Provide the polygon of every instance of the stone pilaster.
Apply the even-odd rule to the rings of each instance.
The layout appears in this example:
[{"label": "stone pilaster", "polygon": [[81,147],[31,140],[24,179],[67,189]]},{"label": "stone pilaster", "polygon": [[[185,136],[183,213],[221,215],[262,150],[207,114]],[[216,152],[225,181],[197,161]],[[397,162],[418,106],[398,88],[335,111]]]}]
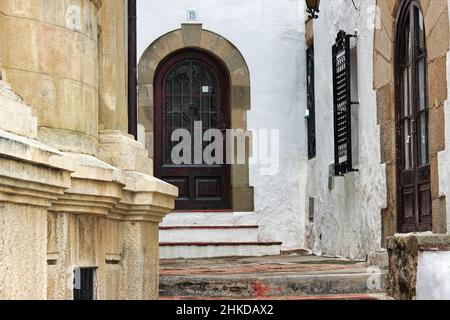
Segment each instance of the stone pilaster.
[{"label": "stone pilaster", "polygon": [[[72,176],[72,186],[55,202],[49,210],[48,218],[49,222],[48,252],[49,270],[49,278],[48,295],[49,299],[73,299],[73,281],[74,269],[78,267],[97,267],[97,299],[107,299],[106,292],[108,291],[106,265],[108,258],[105,251],[107,245],[106,241],[107,231],[106,218],[121,199],[122,195],[123,183],[120,170],[93,157],[79,154],[65,154],[76,162],[76,168]],[[114,236],[120,237],[120,231],[116,234],[108,234],[110,239]]]},{"label": "stone pilaster", "polygon": [[99,157],[113,164],[122,170],[122,175],[125,185],[120,202],[113,208],[108,218],[116,227],[121,229],[121,247],[114,242],[109,242],[107,252],[111,260],[121,264],[120,271],[111,264],[107,267],[116,275],[120,274],[120,282],[115,284],[121,288],[120,295],[113,298],[124,299],[157,299],[159,290],[159,224],[167,213],[173,210],[178,192],[177,188],[157,179],[148,173],[152,173],[152,165],[151,160],[147,158],[146,151],[142,145],[134,140],[132,136],[125,135],[119,131],[105,131],[100,133],[100,146]]},{"label": "stone pilaster", "polygon": [[127,92],[126,29],[126,6],[124,0],[103,0],[99,14],[100,36],[99,49],[99,64],[100,68],[99,79],[99,130],[119,130],[124,133],[128,133],[128,113]]}]

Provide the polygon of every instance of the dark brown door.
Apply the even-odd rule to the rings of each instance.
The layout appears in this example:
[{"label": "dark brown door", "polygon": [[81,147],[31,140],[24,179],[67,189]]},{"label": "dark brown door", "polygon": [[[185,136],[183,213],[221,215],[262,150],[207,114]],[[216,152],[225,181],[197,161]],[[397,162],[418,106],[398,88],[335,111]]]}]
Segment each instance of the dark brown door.
[{"label": "dark brown door", "polygon": [[[194,134],[195,125],[201,124],[202,131],[199,138],[209,129],[218,129],[223,133],[230,127],[229,90],[229,83],[227,74],[221,64],[215,58],[200,51],[190,50],[180,52],[169,57],[158,68],[155,81],[155,174],[159,178],[178,187],[180,192],[179,197],[176,201],[176,210],[223,210],[230,209],[230,182],[229,167],[224,163],[226,158],[225,135],[224,133],[223,161],[209,164],[195,156],[199,149],[201,154],[210,143],[201,141]],[[180,141],[172,141],[172,133],[178,129],[186,129],[190,134],[192,148],[190,154],[190,162],[175,165],[171,154]]]},{"label": "dark brown door", "polygon": [[427,62],[426,40],[423,15],[419,3],[415,1],[406,1],[398,20],[396,81],[397,87],[397,146],[398,186],[398,231],[402,233],[432,231],[431,187],[430,172],[428,126],[429,110],[428,105]]}]

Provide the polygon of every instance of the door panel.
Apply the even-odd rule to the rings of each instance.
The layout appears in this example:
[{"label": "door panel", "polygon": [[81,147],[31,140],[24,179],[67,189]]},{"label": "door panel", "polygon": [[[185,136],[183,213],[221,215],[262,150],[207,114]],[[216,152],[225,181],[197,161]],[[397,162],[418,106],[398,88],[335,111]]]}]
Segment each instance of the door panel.
[{"label": "door panel", "polygon": [[399,178],[397,183],[398,223],[398,231],[402,233],[432,231],[432,219],[431,176],[429,160],[429,137],[428,133],[429,127],[428,121],[429,117],[427,75],[427,56],[423,17],[418,1],[407,2],[400,15],[397,39],[397,54],[396,79],[397,101],[397,169]]},{"label": "door panel", "polygon": [[[223,132],[230,128],[229,89],[228,78],[225,70],[214,58],[200,51],[193,50],[176,53],[164,61],[158,68],[155,80],[155,173],[157,177],[178,187],[180,191],[179,197],[176,201],[176,210],[221,210],[230,209],[230,167],[221,163],[211,165],[207,164],[195,155],[203,152],[210,142],[195,141],[195,123],[201,123],[201,141],[207,129],[217,129]],[[177,166],[172,159],[173,148],[180,143],[172,141],[172,133],[178,129],[183,129],[190,133],[191,139],[190,155],[186,155],[187,162]],[[224,140],[224,154],[226,149]]]}]

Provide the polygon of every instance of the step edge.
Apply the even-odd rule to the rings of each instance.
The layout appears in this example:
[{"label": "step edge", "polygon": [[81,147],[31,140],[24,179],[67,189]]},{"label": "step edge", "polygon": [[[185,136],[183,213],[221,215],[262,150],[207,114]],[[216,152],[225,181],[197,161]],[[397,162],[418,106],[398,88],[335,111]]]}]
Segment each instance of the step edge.
[{"label": "step edge", "polygon": [[284,243],[280,242],[175,242],[171,243],[163,242],[158,245],[161,247],[187,246],[197,246],[201,247],[212,246],[280,246]]},{"label": "step edge", "polygon": [[237,226],[226,225],[222,226],[162,226],[158,229],[161,231],[180,230],[228,230],[237,229],[241,230],[248,229],[259,229],[259,226],[255,225],[247,225]]}]

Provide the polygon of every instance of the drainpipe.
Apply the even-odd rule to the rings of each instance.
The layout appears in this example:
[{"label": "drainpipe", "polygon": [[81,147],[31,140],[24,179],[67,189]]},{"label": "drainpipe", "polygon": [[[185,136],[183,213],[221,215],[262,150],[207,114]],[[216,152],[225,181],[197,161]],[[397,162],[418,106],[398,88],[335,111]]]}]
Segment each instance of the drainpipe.
[{"label": "drainpipe", "polygon": [[128,0],[128,120],[129,134],[134,136],[137,141],[138,136],[137,129],[137,123],[138,119],[137,110],[137,17],[136,0]]}]

